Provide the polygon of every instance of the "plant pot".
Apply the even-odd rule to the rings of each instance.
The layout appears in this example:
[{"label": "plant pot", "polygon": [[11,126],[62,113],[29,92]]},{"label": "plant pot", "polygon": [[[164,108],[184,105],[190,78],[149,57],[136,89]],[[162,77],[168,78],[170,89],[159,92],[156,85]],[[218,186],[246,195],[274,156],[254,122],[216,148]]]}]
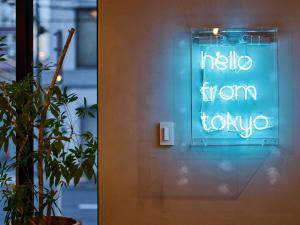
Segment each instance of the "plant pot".
[{"label": "plant pot", "polygon": [[[63,217],[51,216],[49,220],[47,217],[36,217],[31,220],[34,222],[28,224],[32,225],[41,225],[39,224],[48,225],[82,225],[82,223],[71,218]],[[21,222],[17,221],[12,224],[14,225],[22,225]],[[42,221],[43,219],[43,223],[41,223]]]}]

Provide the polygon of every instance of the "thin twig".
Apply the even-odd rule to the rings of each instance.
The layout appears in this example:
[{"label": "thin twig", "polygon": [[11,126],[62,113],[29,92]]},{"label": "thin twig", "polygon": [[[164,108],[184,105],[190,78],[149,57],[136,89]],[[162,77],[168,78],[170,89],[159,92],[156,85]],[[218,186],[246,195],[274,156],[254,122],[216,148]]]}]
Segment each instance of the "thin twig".
[{"label": "thin twig", "polygon": [[48,108],[50,104],[51,97],[53,93],[54,87],[56,83],[56,81],[63,64],[65,56],[67,52],[73,36],[75,31],[74,27],[70,31],[69,29],[69,34],[67,39],[62,53],[57,64],[57,66],[48,90],[47,95],[46,95],[41,113],[41,117],[39,127],[38,148],[38,196],[39,208],[40,212],[42,212],[43,206],[43,196],[44,198],[43,191],[44,187],[43,174],[43,152],[44,144],[45,126],[47,115]]}]

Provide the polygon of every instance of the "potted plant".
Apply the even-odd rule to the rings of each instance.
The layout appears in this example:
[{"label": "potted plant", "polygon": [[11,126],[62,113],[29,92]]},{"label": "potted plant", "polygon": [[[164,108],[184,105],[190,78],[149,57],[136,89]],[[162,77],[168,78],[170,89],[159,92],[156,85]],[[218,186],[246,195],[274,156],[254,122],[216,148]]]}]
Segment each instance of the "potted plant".
[{"label": "potted plant", "polygon": [[[44,71],[50,70],[49,66],[40,65],[36,66],[37,76],[28,75],[23,81],[10,83],[0,80],[0,151],[8,153],[12,142],[18,148],[15,156],[0,162],[0,200],[4,206],[6,225],[77,225],[82,224],[72,218],[55,217],[54,212],[58,192],[62,186],[77,185],[84,175],[89,179],[96,179],[96,170],[97,139],[89,132],[77,133],[70,118],[69,104],[79,99],[74,93],[69,93],[67,88],[61,89],[56,82],[75,30],[72,28],[67,39],[50,84],[42,87],[37,81]],[[20,176],[29,176],[28,165],[31,161],[37,165],[38,182],[37,186],[29,179],[25,182],[19,183]],[[85,97],[83,107],[77,108],[76,113],[77,117],[94,116],[91,111],[97,109],[96,105],[88,106]],[[16,170],[16,183],[8,174],[9,170]],[[2,37],[0,43],[0,52],[4,46]],[[34,206],[32,196],[37,200],[37,206]],[[4,55],[0,54],[0,62],[4,60]]]}]

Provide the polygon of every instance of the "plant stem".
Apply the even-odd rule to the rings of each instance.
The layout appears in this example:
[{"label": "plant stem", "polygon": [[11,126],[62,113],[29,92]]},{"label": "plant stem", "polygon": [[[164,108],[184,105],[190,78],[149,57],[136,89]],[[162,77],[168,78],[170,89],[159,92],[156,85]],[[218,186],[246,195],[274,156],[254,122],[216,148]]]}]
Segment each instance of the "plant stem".
[{"label": "plant stem", "polygon": [[41,113],[41,115],[39,127],[38,148],[38,195],[39,209],[41,213],[43,209],[43,191],[44,187],[43,174],[43,152],[44,144],[45,126],[47,115],[48,108],[50,104],[51,97],[56,83],[57,77],[58,76],[60,71],[70,44],[75,31],[74,27],[70,31],[69,29],[69,34],[58,62],[57,65],[56,69],[46,95]]},{"label": "plant stem", "polygon": [[[27,134],[21,144],[21,146],[18,152],[17,153],[16,161],[19,162],[26,144],[27,144],[29,137],[28,139],[28,134]],[[19,170],[20,167],[17,163],[16,168],[16,188],[18,188],[19,184],[20,180],[19,182],[20,177]]]},{"label": "plant stem", "polygon": [[52,200],[55,196],[55,192],[51,189],[50,193],[51,197],[47,205],[47,225],[50,225],[51,218],[50,220],[51,214],[52,204]]}]

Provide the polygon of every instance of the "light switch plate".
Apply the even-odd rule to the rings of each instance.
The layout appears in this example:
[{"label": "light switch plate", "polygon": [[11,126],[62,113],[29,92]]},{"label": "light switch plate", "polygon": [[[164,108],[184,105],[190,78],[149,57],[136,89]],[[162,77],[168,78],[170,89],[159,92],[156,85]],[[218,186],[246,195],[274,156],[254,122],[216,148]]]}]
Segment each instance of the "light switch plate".
[{"label": "light switch plate", "polygon": [[163,146],[170,146],[174,145],[174,122],[160,122],[160,145]]}]

